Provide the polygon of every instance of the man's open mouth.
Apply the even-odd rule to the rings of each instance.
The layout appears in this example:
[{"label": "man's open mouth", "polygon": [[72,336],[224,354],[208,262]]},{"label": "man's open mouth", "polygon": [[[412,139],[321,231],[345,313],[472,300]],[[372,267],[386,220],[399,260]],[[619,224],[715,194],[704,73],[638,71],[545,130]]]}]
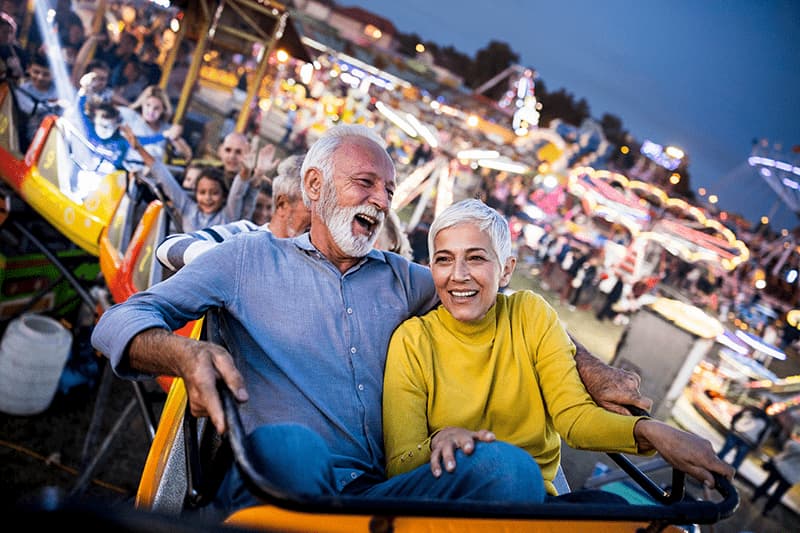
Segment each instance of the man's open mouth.
[{"label": "man's open mouth", "polygon": [[371,233],[373,232],[379,223],[377,219],[363,213],[359,213],[354,217],[356,222],[362,227],[364,228],[366,232]]}]

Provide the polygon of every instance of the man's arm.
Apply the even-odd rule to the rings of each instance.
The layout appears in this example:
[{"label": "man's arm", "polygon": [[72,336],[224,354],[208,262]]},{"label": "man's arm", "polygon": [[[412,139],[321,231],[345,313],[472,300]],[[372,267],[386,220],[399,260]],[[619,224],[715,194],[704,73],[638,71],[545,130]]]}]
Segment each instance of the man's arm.
[{"label": "man's arm", "polygon": [[593,355],[580,343],[569,335],[576,347],[575,359],[578,372],[587,390],[597,404],[610,411],[627,415],[633,414],[625,406],[635,406],[649,412],[652,407],[652,400],[641,395],[639,388],[641,380],[637,374],[620,368],[612,367],[604,363]]},{"label": "man's arm", "polygon": [[237,369],[229,352],[217,344],[181,336],[164,329],[152,328],[141,332],[132,339],[127,351],[129,365],[138,371],[155,375],[164,375],[177,376],[183,379],[187,392],[192,414],[197,417],[208,416],[219,433],[225,433],[226,427],[222,405],[215,383],[219,376],[234,394],[238,401],[243,402],[248,399],[243,377]]},{"label": "man's arm", "polygon": [[258,226],[247,219],[225,224],[216,225],[193,232],[171,234],[156,248],[156,256],[160,263],[171,270],[176,271],[225,240],[240,233],[267,229]]}]

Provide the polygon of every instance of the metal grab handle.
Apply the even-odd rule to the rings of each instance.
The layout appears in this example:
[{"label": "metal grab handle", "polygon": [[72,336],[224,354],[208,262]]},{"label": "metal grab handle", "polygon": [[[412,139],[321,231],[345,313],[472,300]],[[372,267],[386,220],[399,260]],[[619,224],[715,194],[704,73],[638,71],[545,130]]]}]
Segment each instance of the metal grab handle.
[{"label": "metal grab handle", "polygon": [[231,448],[236,463],[243,473],[243,478],[254,493],[260,496],[286,503],[291,502],[297,502],[298,498],[294,495],[290,495],[261,475],[250,459],[246,446],[246,436],[239,412],[238,403],[223,381],[217,381],[217,389],[221,398],[228,430],[226,436]]},{"label": "metal grab handle", "polygon": [[671,490],[667,491],[663,489],[643,472],[632,462],[625,456],[619,453],[609,452],[606,454],[641,487],[647,494],[660,503],[668,505],[681,501],[684,497],[685,491],[685,473],[679,470],[673,468],[672,475],[672,483]]}]

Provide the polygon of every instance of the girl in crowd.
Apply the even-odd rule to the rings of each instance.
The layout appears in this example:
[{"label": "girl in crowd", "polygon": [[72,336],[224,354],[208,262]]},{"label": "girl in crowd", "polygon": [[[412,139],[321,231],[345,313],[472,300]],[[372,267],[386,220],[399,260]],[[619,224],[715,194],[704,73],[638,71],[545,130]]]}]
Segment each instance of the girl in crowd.
[{"label": "girl in crowd", "polygon": [[254,210],[251,219],[252,222],[258,226],[262,226],[270,222],[273,211],[273,187],[272,180],[268,178],[264,178],[259,185],[259,190],[256,198]]},{"label": "girl in crowd", "polygon": [[225,224],[239,219],[242,208],[242,204],[247,185],[246,180],[237,175],[229,192],[221,170],[210,167],[206,167],[201,170],[196,182],[194,192],[186,191],[162,162],[154,158],[143,146],[127,124],[119,128],[133,150],[139,154],[144,164],[150,168],[150,175],[162,189],[165,195],[181,216],[180,229],[186,232],[196,231],[217,224]]},{"label": "girl in crowd", "polygon": [[[456,470],[460,454],[503,454],[503,461],[519,471],[532,472],[528,493],[512,496],[540,503],[559,496],[553,481],[559,468],[561,436],[572,448],[640,454],[658,451],[668,463],[713,487],[713,471],[732,479],[733,469],[715,456],[711,442],[650,418],[619,415],[598,407],[587,393],[574,363],[575,347],[551,306],[541,297],[530,291],[518,291],[508,296],[498,291],[509,283],[515,266],[508,223],[502,215],[479,200],[468,199],[449,206],[434,220],[429,233],[430,266],[441,305],[425,315],[409,319],[396,329],[390,342],[384,377],[383,413],[387,474],[392,477],[428,463],[435,478]],[[608,498],[599,490],[564,496],[570,501]]]},{"label": "girl in crowd", "polygon": [[172,114],[172,107],[165,91],[156,85],[151,85],[144,90],[128,108],[121,108],[123,119],[137,137],[139,141],[154,158],[163,161],[168,143],[172,145],[176,154],[187,160],[191,159],[192,151],[187,142],[181,137],[182,129],[180,125],[170,125],[169,120]]}]

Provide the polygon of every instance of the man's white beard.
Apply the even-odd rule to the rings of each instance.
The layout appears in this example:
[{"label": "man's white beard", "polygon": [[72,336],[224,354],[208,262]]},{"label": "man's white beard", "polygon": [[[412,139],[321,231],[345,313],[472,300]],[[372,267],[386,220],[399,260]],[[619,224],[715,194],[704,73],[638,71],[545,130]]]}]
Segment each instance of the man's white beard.
[{"label": "man's white beard", "polygon": [[[372,248],[378,236],[384,220],[384,213],[370,205],[363,206],[345,207],[337,205],[335,188],[332,181],[325,180],[322,187],[322,192],[318,210],[320,217],[324,220],[335,243],[343,252],[352,257],[362,257],[367,255]],[[352,231],[353,218],[358,214],[365,214],[381,222],[375,229],[370,236],[362,235],[355,236]]]}]

